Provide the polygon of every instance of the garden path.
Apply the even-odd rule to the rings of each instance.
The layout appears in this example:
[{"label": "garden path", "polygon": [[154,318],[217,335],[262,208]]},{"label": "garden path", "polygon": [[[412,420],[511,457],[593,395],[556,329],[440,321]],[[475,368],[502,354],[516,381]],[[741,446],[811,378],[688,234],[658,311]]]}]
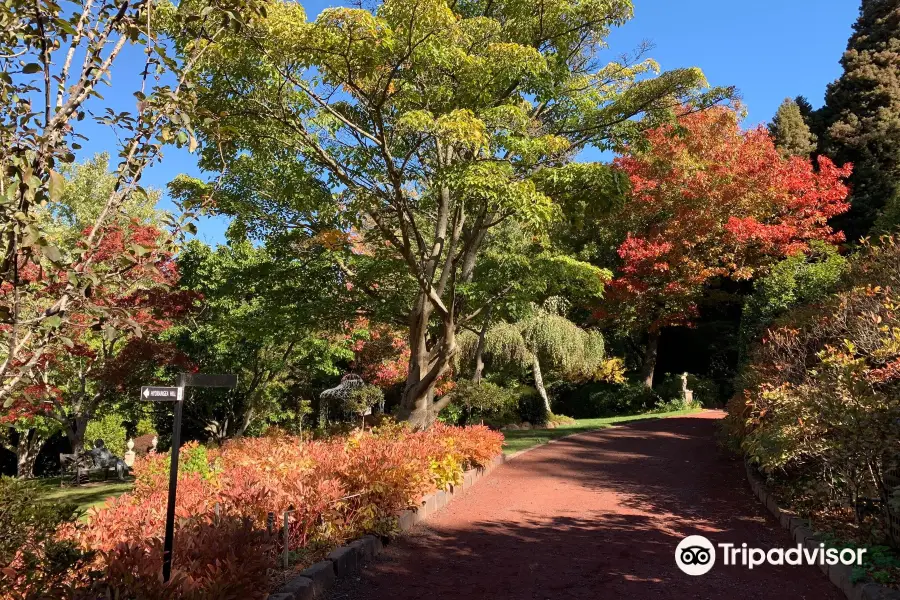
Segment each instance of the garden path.
[{"label": "garden path", "polygon": [[581,599],[838,600],[843,597],[817,568],[806,566],[762,566],[750,571],[744,567],[722,566],[720,557],[709,574],[693,578],[680,572],[674,561],[674,548],[685,535],[704,534],[714,542],[729,542],[764,548],[792,546],[793,541],[752,494],[741,463],[716,445],[715,434],[722,411],[705,411],[694,415],[638,422],[574,436],[529,451],[499,467],[418,529],[392,544],[357,576],[343,581],[332,591],[331,600],[506,599]]}]

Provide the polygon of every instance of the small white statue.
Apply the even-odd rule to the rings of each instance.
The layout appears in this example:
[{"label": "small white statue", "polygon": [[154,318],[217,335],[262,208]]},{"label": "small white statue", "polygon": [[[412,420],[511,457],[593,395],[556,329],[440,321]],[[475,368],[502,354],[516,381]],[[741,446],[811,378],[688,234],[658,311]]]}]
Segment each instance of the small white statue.
[{"label": "small white statue", "polygon": [[136,454],[133,450],[135,444],[133,439],[129,438],[126,444],[128,450],[124,453],[123,460],[127,467],[133,467],[135,460]]},{"label": "small white statue", "polygon": [[688,404],[693,404],[693,391],[688,388],[688,373],[684,372],[681,376],[682,384],[682,397],[684,402]]}]

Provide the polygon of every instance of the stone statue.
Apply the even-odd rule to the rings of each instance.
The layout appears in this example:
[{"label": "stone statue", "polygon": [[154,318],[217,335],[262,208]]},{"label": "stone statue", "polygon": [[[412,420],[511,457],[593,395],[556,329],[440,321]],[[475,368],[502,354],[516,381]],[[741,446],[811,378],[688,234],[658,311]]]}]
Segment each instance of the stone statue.
[{"label": "stone statue", "polygon": [[123,460],[127,467],[131,468],[134,464],[136,458],[136,454],[134,450],[135,443],[133,439],[129,438],[126,444],[126,446],[128,449],[123,456]]},{"label": "stone statue", "polygon": [[128,467],[123,460],[115,456],[110,450],[106,448],[102,439],[97,439],[94,444],[94,448],[85,453],[92,459],[95,468],[104,470],[114,468],[119,479],[123,480]]},{"label": "stone statue", "polygon": [[688,388],[688,373],[684,372],[681,376],[682,384],[682,398],[685,403],[689,404],[693,404],[693,391]]}]

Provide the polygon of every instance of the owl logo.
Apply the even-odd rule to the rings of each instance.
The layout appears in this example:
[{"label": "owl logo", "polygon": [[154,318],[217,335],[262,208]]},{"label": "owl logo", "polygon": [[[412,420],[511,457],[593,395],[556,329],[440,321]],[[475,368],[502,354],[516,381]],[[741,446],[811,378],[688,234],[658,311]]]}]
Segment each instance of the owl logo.
[{"label": "owl logo", "polygon": [[706,537],[694,535],[685,538],[677,545],[675,553],[676,565],[685,573],[692,576],[702,575],[708,572],[715,564],[715,549],[712,543]]}]

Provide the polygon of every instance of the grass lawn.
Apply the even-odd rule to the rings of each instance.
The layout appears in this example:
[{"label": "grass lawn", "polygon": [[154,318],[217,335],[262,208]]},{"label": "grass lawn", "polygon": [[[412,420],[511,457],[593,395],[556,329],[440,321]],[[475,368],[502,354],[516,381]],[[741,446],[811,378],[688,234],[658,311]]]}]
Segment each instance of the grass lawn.
[{"label": "grass lawn", "polygon": [[503,447],[504,454],[509,455],[536,446],[543,444],[555,439],[578,433],[607,428],[618,424],[632,421],[654,419],[698,413],[699,409],[677,411],[591,419],[581,419],[570,425],[564,425],[554,429],[540,429],[504,431],[505,441]]},{"label": "grass lawn", "polygon": [[99,481],[87,483],[80,486],[74,486],[67,483],[64,488],[59,486],[59,477],[41,481],[47,491],[42,498],[48,500],[67,501],[74,502],[84,511],[94,506],[102,505],[109,497],[116,497],[132,489],[134,482],[130,478],[123,482],[113,479],[106,482]]}]

